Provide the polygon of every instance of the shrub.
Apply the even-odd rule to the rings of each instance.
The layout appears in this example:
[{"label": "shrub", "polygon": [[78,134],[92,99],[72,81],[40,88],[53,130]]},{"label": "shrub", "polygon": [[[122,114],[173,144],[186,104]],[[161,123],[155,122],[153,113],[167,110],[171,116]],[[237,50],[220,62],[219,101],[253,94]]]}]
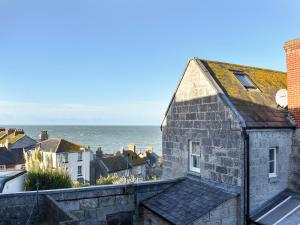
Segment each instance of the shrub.
[{"label": "shrub", "polygon": [[133,176],[126,177],[124,176],[117,176],[116,174],[114,175],[105,177],[101,177],[96,181],[96,185],[101,185],[118,184],[124,184],[135,183],[139,181],[139,179]]},{"label": "shrub", "polygon": [[24,157],[26,162],[25,165],[27,171],[27,175],[25,181],[25,190],[28,191],[36,190],[36,183],[38,179],[39,185],[39,189],[42,190],[54,189],[63,188],[68,188],[72,187],[72,182],[70,177],[68,173],[64,167],[58,166],[58,168],[52,168],[52,159],[50,156],[47,160],[43,161],[42,157],[42,153],[38,150],[34,150],[31,154],[24,152]]}]

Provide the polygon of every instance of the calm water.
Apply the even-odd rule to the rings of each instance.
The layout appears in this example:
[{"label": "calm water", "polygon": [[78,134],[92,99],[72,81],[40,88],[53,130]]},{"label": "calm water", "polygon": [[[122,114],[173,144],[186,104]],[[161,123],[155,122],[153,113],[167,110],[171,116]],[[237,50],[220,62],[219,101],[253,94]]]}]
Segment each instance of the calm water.
[{"label": "calm water", "polygon": [[148,146],[153,146],[155,151],[159,153],[161,152],[161,132],[159,126],[19,126],[13,125],[15,126],[4,126],[7,128],[14,127],[24,129],[26,133],[34,139],[38,139],[38,136],[41,130],[47,130],[50,137],[57,137],[66,139],[85,146],[90,146],[94,150],[98,148],[98,147],[102,147],[105,153],[112,153],[118,150],[123,146],[127,146],[131,143],[135,143],[138,149],[142,148],[146,148]]}]

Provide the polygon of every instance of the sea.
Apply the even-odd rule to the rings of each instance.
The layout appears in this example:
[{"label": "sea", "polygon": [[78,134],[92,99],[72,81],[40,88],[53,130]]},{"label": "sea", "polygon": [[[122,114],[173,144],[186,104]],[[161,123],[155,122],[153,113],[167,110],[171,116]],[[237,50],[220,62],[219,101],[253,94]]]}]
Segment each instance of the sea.
[{"label": "sea", "polygon": [[38,140],[39,136],[41,130],[47,130],[48,132],[49,138],[62,138],[84,146],[89,146],[94,151],[101,147],[104,153],[114,153],[124,147],[126,148],[129,144],[135,144],[138,151],[139,150],[145,150],[148,146],[152,146],[156,152],[160,155],[162,147],[162,142],[161,131],[159,126],[46,126],[40,125],[36,126],[12,125],[8,126],[6,125],[1,127],[9,128],[13,128],[24,129],[25,133],[34,139]]}]

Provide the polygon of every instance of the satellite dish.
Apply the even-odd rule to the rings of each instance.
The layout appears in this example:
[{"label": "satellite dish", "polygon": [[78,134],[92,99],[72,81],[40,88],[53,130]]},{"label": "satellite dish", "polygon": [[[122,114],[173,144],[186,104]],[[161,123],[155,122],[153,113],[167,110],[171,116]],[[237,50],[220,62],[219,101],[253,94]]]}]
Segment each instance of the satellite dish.
[{"label": "satellite dish", "polygon": [[281,89],[276,93],[276,97],[275,97],[277,105],[278,105],[283,108],[286,108],[288,105],[288,93],[286,89]]}]

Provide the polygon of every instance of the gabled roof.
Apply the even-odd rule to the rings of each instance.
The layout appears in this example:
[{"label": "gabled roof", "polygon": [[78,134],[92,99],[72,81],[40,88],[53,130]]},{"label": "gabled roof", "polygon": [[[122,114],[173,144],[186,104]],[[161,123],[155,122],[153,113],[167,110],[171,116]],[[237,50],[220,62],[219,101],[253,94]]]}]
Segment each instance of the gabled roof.
[{"label": "gabled roof", "polygon": [[37,143],[37,147],[39,147],[41,151],[51,152],[55,153],[72,152],[79,152],[86,151],[87,149],[87,148],[78,144],[73,143],[64,139],[58,138],[50,138],[50,139]]},{"label": "gabled roof", "polygon": [[[287,76],[285,72],[248,66],[239,65],[221,62],[198,59],[196,59],[200,66],[203,64],[208,71],[229,98],[231,102],[238,111],[245,121],[246,127],[251,128],[282,128],[280,127],[290,128],[294,126],[293,122],[289,118],[288,111],[277,106],[275,96],[278,90],[287,88]],[[257,87],[257,89],[246,89],[240,82],[234,74],[233,71],[238,71],[246,74]]]},{"label": "gabled roof", "polygon": [[185,179],[167,189],[161,193],[151,198],[146,200],[141,203],[144,207],[154,212],[159,215],[164,219],[173,224],[192,224],[195,220],[199,219],[218,206],[223,203],[237,196],[237,193],[232,193],[218,187],[212,184],[205,182],[198,178],[185,177]]},{"label": "gabled roof", "polygon": [[0,165],[10,165],[25,164],[25,158],[24,160],[23,150],[22,148],[12,149],[9,150],[5,147],[0,147]]},{"label": "gabled roof", "polygon": [[[196,61],[200,68],[213,83],[217,90],[221,91],[226,101],[226,102],[239,118],[242,125],[248,128],[291,128],[295,127],[295,123],[290,117],[287,109],[280,108],[276,103],[275,97],[278,90],[287,88],[287,76],[285,72],[278,71],[249,66],[240,65],[222,62],[206,60],[195,58],[188,61]],[[234,74],[233,71],[241,72],[247,75],[250,79],[257,87],[257,89],[246,89]],[[163,121],[163,123],[167,115],[171,105],[175,98],[176,93],[179,87],[185,72],[184,72],[168,107]],[[185,70],[190,65],[188,64]]]},{"label": "gabled roof", "polygon": [[104,167],[107,171],[109,173],[117,172],[120,171],[124,170],[131,169],[131,167],[129,163],[127,163],[127,160],[121,155],[113,155],[115,156],[105,157],[101,158],[100,161]]}]

